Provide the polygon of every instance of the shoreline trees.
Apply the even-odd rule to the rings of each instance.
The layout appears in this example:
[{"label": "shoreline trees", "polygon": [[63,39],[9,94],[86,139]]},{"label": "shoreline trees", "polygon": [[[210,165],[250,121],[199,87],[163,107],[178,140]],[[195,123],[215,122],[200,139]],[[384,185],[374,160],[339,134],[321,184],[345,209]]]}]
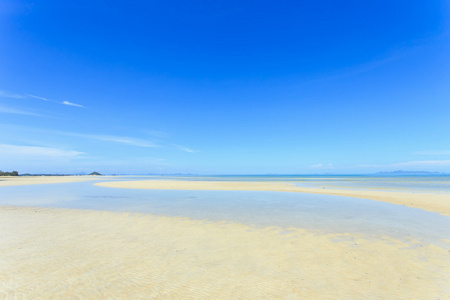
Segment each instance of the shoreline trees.
[{"label": "shoreline trees", "polygon": [[16,171],[8,172],[4,172],[0,170],[0,176],[19,176],[19,173]]}]

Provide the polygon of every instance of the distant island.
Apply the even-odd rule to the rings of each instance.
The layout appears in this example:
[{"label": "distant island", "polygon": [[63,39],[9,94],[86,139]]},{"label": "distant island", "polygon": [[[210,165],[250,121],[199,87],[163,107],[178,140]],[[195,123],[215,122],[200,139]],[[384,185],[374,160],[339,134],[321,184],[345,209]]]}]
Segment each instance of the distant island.
[{"label": "distant island", "polygon": [[88,175],[90,176],[100,176],[103,175],[97,172],[93,172]]},{"label": "distant island", "polygon": [[376,174],[385,175],[431,175],[446,174],[444,173],[438,172],[420,171],[409,171],[397,170],[395,171],[385,171],[376,173]]}]

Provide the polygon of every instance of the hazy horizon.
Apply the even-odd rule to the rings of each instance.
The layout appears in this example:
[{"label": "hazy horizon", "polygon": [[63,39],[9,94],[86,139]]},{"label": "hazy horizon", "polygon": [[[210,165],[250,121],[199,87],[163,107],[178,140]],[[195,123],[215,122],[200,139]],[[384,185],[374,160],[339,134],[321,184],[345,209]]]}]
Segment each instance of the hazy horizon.
[{"label": "hazy horizon", "polygon": [[223,174],[217,173],[204,174],[198,173],[155,173],[151,172],[143,173],[100,173],[96,171],[88,172],[66,173],[33,173],[27,172],[19,173],[19,176],[30,175],[55,175],[59,176],[82,175],[88,175],[95,172],[105,176],[184,176],[203,177],[201,176],[212,177],[217,176],[221,177],[246,176],[250,177],[257,176],[269,176],[280,177],[289,176],[293,177],[297,176],[301,177],[308,176],[375,176],[390,177],[413,176],[441,176],[450,175],[450,173],[442,172],[418,171],[408,171],[399,170],[395,171],[382,171],[371,173],[288,173],[284,174],[280,173],[262,173],[258,174],[236,173]]}]

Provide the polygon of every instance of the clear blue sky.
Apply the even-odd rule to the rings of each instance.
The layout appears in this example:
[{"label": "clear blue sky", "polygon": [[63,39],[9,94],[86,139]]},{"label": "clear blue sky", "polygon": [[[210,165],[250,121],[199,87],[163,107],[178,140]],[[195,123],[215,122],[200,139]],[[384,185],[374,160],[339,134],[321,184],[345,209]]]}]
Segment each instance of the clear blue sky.
[{"label": "clear blue sky", "polygon": [[152,173],[245,174],[368,173],[401,169],[450,172],[450,5],[448,1],[229,1],[19,1],[0,1],[0,169],[6,171],[60,173],[88,172],[141,174]]}]

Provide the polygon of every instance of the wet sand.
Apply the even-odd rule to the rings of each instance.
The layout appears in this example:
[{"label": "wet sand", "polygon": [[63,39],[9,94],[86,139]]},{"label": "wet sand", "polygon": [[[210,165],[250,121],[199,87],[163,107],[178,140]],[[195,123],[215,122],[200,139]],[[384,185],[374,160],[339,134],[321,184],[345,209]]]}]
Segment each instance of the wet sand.
[{"label": "wet sand", "polygon": [[[77,298],[86,299],[137,298],[178,299],[413,299],[450,299],[450,240],[443,241],[447,248],[406,238],[401,241],[385,236],[367,236],[360,234],[332,234],[325,232],[312,232],[299,228],[259,228],[238,223],[210,221],[132,213],[67,209],[0,206],[0,299],[56,299]],[[228,190],[252,190],[321,193],[365,198],[406,205],[405,200],[428,210],[436,209],[443,213],[448,213],[448,195],[421,193],[412,202],[409,193],[377,192],[301,188],[291,184],[271,182],[128,181],[97,183],[102,186],[134,188]],[[12,184],[50,183],[73,178],[46,177],[6,181]],[[86,176],[74,176],[73,181],[98,179]]]},{"label": "wet sand", "polygon": [[265,191],[294,192],[334,195],[352,197],[380,201],[422,209],[432,212],[436,212],[450,217],[450,194],[434,193],[395,192],[391,191],[387,192],[381,191],[364,191],[345,189],[327,189],[299,187],[292,183],[274,182],[238,182],[216,181],[183,181],[173,180],[169,181],[151,180],[145,180],[141,181],[104,182],[96,183],[96,185],[107,187],[143,189],[167,189],[190,190],[242,190]]},{"label": "wet sand", "polygon": [[[100,176],[91,176],[85,175],[87,176],[0,176],[0,187],[5,186],[12,186],[27,185],[42,184],[63,183],[78,182],[98,180],[104,180],[110,177]],[[111,177],[112,179],[115,177]]]},{"label": "wet sand", "polygon": [[347,234],[318,234],[295,228],[287,229],[271,228],[259,229],[236,223],[196,221],[190,219],[138,214],[93,211],[0,206],[0,298],[13,299],[54,299],[77,298],[88,299],[137,298],[192,299],[389,299],[447,299],[450,295],[450,251],[433,245],[424,245],[414,241],[404,242],[382,237],[377,239]]}]

